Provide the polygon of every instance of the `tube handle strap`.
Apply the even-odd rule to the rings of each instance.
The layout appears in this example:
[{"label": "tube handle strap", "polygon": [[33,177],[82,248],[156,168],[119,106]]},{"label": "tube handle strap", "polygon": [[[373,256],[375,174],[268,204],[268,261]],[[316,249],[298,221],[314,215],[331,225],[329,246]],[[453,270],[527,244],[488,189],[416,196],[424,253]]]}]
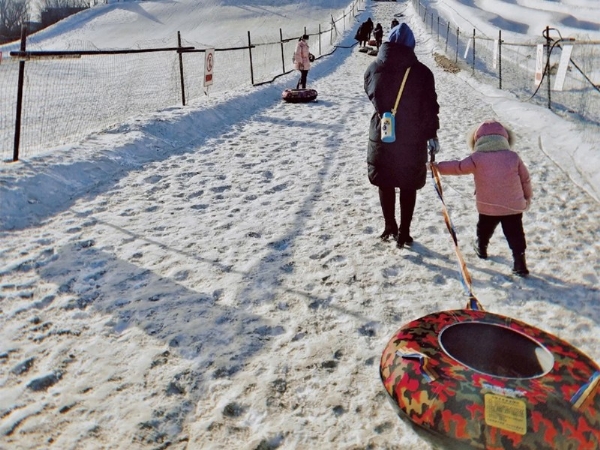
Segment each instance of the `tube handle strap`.
[{"label": "tube handle strap", "polygon": [[418,361],[422,376],[430,383],[440,377],[433,369],[429,367],[428,363],[429,359],[428,356],[420,352],[411,349],[405,348],[398,348],[395,354],[403,359]]},{"label": "tube handle strap", "polygon": [[589,379],[587,383],[582,386],[573,396],[570,401],[573,405],[575,409],[580,409],[587,399],[591,397],[592,393],[596,391],[600,385],[600,371],[596,371]]}]

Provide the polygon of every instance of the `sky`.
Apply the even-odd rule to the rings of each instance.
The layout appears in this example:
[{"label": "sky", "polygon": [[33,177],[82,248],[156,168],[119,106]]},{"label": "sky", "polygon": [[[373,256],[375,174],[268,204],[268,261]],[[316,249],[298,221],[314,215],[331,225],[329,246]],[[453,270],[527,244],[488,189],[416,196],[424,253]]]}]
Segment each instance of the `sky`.
[{"label": "sky", "polygon": [[[379,377],[379,358],[392,335],[406,323],[435,312],[462,308],[467,303],[453,247],[432,182],[419,191],[411,233],[415,245],[401,250],[377,238],[384,228],[376,189],[367,180],[366,149],[372,107],[363,91],[363,75],[373,57],[357,51],[353,37],[359,22],[370,17],[387,31],[394,15],[409,24],[416,36],[418,58],[434,71],[440,107],[440,160],[466,157],[466,132],[484,119],[498,119],[516,133],[515,148],[531,172],[534,195],[531,209],[524,214],[529,278],[511,276],[511,253],[499,229],[491,240],[488,260],[478,260],[472,248],[477,218],[471,177],[443,177],[444,197],[473,283],[472,289],[486,311],[521,320],[569,342],[596,362],[600,361],[600,157],[597,132],[472,78],[468,72],[448,73],[436,65],[433,54],[442,51],[427,32],[409,2],[365,2],[353,29],[348,29],[333,54],[316,62],[308,75],[308,85],[320,93],[315,103],[295,104],[281,102],[281,91],[296,84],[297,72],[263,86],[224,93],[186,107],[176,105],[18,163],[0,163],[0,449],[286,449],[309,448],[362,449],[432,449],[393,413]],[[96,8],[40,34],[37,46],[57,49],[74,40],[93,41],[98,48],[168,37],[175,29],[195,33],[200,42],[236,40],[240,25],[278,28],[285,20],[327,23],[330,15],[348,5],[344,1],[264,2],[215,0],[202,6],[203,27],[189,17],[198,12],[198,3],[117,3]],[[596,0],[521,2],[436,2],[473,24],[515,24],[524,39],[545,20],[585,25],[584,33],[599,36]]]}]

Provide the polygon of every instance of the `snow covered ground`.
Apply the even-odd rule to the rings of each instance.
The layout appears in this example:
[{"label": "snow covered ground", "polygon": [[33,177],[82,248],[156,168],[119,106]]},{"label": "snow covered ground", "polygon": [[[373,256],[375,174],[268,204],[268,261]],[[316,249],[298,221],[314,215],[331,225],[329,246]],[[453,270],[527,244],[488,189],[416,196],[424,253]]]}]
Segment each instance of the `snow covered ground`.
[{"label": "snow covered ground", "polygon": [[[309,74],[309,85],[320,91],[317,103],[282,104],[280,91],[296,83],[297,74],[278,79],[273,84],[213,97],[196,107],[176,107],[92,136],[83,143],[14,164],[0,164],[0,449],[275,449],[324,448],[347,449],[428,449],[432,447],[395,416],[378,377],[379,356],[390,338],[402,324],[433,312],[464,307],[465,298],[452,245],[441,214],[441,205],[431,184],[419,192],[412,233],[416,245],[401,251],[377,238],[383,227],[377,194],[366,178],[366,143],[371,106],[363,91],[363,73],[373,58],[352,48],[354,31],[350,29],[336,52],[318,61]],[[510,93],[477,83],[466,73],[445,73],[432,59],[437,48],[408,2],[368,2],[360,20],[370,16],[387,30],[395,14],[415,30],[419,58],[434,70],[441,108],[440,159],[466,156],[465,132],[484,118],[498,118],[516,132],[516,148],[531,171],[535,195],[532,208],[524,217],[531,277],[521,280],[510,275],[511,254],[499,230],[490,244],[490,260],[478,260],[471,248],[477,218],[471,177],[443,178],[445,197],[472,278],[474,292],[487,311],[520,319],[565,339],[600,362],[600,157],[597,133],[559,118],[550,111],[517,101]],[[255,20],[265,9],[272,18],[280,9],[247,2],[243,8]],[[306,13],[316,6],[340,8],[340,1],[303,2]],[[111,5],[112,10],[150,7],[155,2]],[[134,35],[142,31],[133,24],[120,28]],[[236,2],[214,0],[228,12]],[[578,5],[594,9],[592,0]],[[473,8],[471,21],[482,16]],[[156,15],[157,24],[169,21]]]}]

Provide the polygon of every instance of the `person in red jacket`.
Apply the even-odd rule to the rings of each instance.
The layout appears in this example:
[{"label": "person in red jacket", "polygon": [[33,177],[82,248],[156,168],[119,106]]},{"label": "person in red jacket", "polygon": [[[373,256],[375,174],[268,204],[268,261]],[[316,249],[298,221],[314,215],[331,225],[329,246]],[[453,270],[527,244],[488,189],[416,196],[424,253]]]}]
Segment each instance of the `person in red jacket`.
[{"label": "person in red jacket", "polygon": [[513,255],[514,263],[512,272],[525,278],[529,273],[525,260],[526,240],[522,222],[523,212],[529,209],[533,194],[529,172],[518,154],[512,148],[514,141],[514,134],[502,124],[494,120],[488,120],[475,127],[467,136],[468,144],[473,153],[461,161],[443,161],[435,164],[441,175],[474,175],[476,205],[479,215],[476,231],[477,237],[475,251],[480,258],[486,259],[488,244],[498,224],[502,225],[503,232]]}]

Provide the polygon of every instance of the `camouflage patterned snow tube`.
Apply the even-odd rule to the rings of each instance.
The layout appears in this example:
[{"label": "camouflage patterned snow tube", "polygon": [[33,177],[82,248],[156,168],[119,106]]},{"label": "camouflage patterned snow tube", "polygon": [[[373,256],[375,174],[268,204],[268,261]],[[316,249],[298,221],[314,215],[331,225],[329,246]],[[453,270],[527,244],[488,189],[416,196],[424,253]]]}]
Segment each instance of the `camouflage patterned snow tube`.
[{"label": "camouflage patterned snow tube", "polygon": [[317,99],[318,93],[315,89],[285,89],[282,94],[282,99],[289,103],[302,103],[311,102]]},{"label": "camouflage patterned snow tube", "polygon": [[399,416],[407,421],[424,437],[453,446],[459,445],[491,450],[509,449],[532,450],[596,450],[600,449],[600,368],[587,356],[565,341],[520,321],[483,311],[466,309],[434,313],[409,323],[401,328],[389,342],[382,355],[380,367],[381,379]]}]

